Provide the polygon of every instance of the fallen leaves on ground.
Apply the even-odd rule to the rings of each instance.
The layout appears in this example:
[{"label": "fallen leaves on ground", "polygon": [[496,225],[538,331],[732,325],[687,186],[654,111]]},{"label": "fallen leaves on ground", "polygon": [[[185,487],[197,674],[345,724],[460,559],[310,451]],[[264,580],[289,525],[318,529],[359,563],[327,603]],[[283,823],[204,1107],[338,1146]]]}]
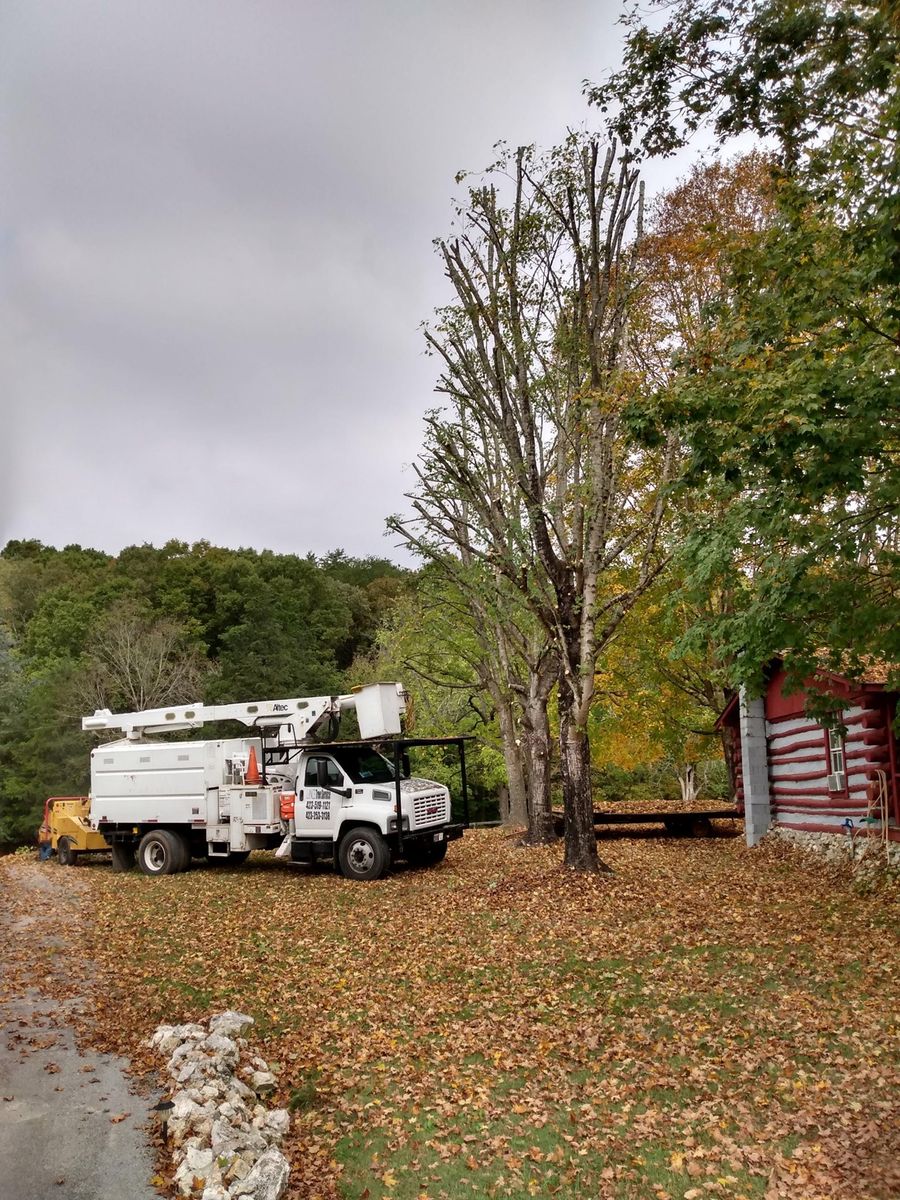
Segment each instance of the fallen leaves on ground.
[{"label": "fallen leaves on ground", "polygon": [[[292,1197],[433,1200],[451,1196],[696,1198],[701,1197],[886,1200],[900,1189],[896,951],[900,901],[888,884],[863,894],[843,875],[780,845],[749,851],[735,839],[610,839],[601,848],[614,874],[589,878],[562,870],[559,847],[521,849],[502,831],[469,832],[436,870],[398,870],[382,883],[365,886],[258,854],[243,869],[199,869],[164,879],[112,874],[106,865],[63,872],[52,864],[33,868],[75,890],[82,921],[79,962],[44,987],[92,987],[91,1044],[130,1056],[139,1072],[159,1066],[141,1043],[157,1023],[194,1020],[231,1006],[255,1016],[255,1048],[279,1070],[279,1101],[296,1114],[285,1150],[292,1161]],[[20,932],[13,978],[33,986],[39,981],[27,944],[31,925]],[[65,902],[56,886],[46,893],[47,915]],[[1,873],[16,905],[15,866]]]}]

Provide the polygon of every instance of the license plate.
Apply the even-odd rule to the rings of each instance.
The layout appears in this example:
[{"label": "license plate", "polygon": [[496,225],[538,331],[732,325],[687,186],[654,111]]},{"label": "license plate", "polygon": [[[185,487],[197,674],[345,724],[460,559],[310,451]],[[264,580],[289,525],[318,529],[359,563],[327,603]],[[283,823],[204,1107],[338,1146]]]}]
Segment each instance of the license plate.
[{"label": "license plate", "polygon": [[433,842],[441,842],[444,840],[444,836],[443,832],[439,833],[435,833],[433,836]]}]

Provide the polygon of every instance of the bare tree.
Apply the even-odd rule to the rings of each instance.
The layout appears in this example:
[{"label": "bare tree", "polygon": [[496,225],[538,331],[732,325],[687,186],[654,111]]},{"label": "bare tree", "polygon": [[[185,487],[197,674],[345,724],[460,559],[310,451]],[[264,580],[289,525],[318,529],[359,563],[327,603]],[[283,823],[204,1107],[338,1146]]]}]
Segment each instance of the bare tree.
[{"label": "bare tree", "polygon": [[443,364],[438,390],[448,398],[447,410],[429,415],[413,500],[415,519],[393,526],[438,553],[467,552],[516,588],[552,645],[558,673],[561,760],[566,821],[565,864],[578,870],[599,869],[593,825],[588,730],[598,657],[632,607],[666,565],[660,532],[676,451],[671,441],[658,451],[640,451],[629,436],[623,414],[640,387],[629,350],[629,320],[642,218],[642,190],[635,170],[610,147],[602,157],[597,142],[574,137],[542,157],[523,147],[514,155],[502,154],[487,183],[469,190],[468,203],[457,210],[461,229],[453,239],[436,243],[456,298],[425,336]]},{"label": "bare tree", "polygon": [[[425,519],[412,525],[395,517],[388,523],[416,553],[431,563],[460,598],[460,606],[480,655],[472,665],[485,692],[490,696],[498,722],[509,787],[509,822],[527,826],[527,841],[536,844],[555,840],[550,788],[550,735],[547,705],[556,680],[558,664],[552,638],[513,583],[499,567],[486,561],[476,532],[479,518],[464,490],[454,488],[422,458],[415,467],[422,490],[440,501],[445,526],[439,532]],[[479,473],[493,503],[508,514],[516,513],[516,524],[527,518],[518,491],[505,468],[501,445],[488,446],[480,433],[472,471]],[[426,419],[429,430],[439,430],[442,417],[435,412]],[[460,439],[457,450],[465,458],[468,438]],[[460,411],[460,422],[465,429],[469,413]],[[414,496],[414,506],[420,510],[419,497]]]},{"label": "bare tree", "polygon": [[209,663],[198,649],[190,644],[187,629],[181,624],[168,618],[156,618],[133,601],[123,600],[114,605],[99,622],[87,647],[88,666],[78,688],[80,701],[89,709],[106,708],[136,711],[197,700],[201,696],[204,679],[209,673]]}]

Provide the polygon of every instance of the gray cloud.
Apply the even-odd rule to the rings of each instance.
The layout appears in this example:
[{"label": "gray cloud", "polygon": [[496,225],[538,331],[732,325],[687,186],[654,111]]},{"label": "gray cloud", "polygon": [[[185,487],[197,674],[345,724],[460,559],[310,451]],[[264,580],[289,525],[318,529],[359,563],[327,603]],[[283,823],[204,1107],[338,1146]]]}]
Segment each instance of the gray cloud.
[{"label": "gray cloud", "polygon": [[441,300],[445,288],[430,240],[450,227],[454,172],[488,163],[494,140],[553,142],[571,125],[592,119],[580,96],[580,82],[611,64],[619,43],[616,3],[531,0],[199,1],[8,1],[0,17],[0,236],[5,478],[0,538],[34,536],[56,545],[76,541],[108,549],[171,537],[317,554],[339,545],[354,553],[393,553],[383,533],[385,515],[401,508],[433,383],[434,364],[423,356],[418,326]]}]

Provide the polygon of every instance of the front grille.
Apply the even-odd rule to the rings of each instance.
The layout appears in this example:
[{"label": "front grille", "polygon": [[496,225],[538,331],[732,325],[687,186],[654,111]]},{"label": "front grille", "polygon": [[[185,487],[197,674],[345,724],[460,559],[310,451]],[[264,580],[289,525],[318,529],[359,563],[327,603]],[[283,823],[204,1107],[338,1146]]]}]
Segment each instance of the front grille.
[{"label": "front grille", "polygon": [[415,796],[413,802],[413,827],[417,828],[444,823],[449,819],[447,797],[440,793],[428,795]]}]

